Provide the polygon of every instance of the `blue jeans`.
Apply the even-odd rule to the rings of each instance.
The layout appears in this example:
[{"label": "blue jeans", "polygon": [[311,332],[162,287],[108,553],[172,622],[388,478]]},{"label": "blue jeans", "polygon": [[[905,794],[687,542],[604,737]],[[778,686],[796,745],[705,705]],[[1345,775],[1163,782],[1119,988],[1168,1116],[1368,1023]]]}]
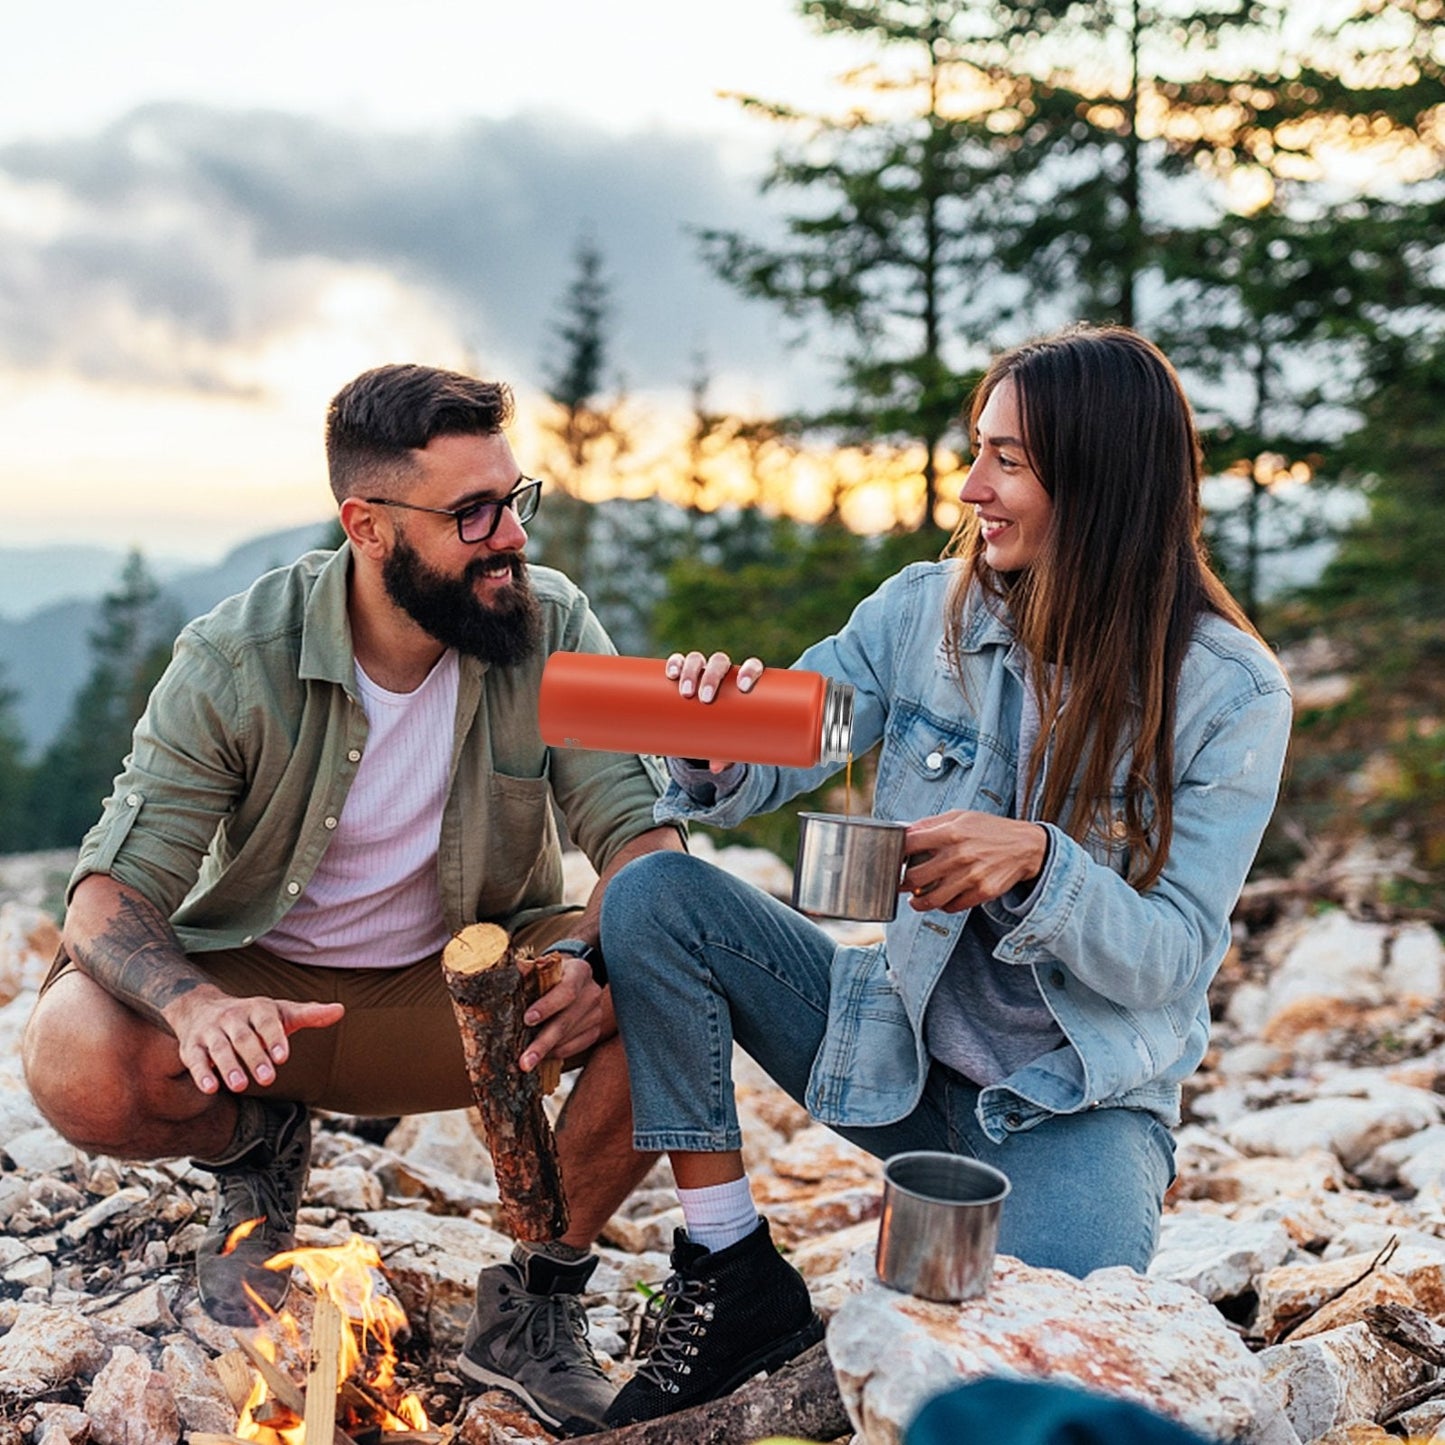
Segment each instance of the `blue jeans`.
[{"label": "blue jeans", "polygon": [[[602,942],[631,1078],[636,1149],[724,1153],[742,1144],[730,1074],[735,1041],[793,1098],[801,1103],[826,1022],[833,940],[809,920],[770,896],[690,855],[662,851],[634,860],[611,881],[603,899]],[[1077,1276],[1110,1264],[1145,1270],[1156,1242],[1163,1196],[1174,1174],[1170,1132],[1150,1113],[1117,1107],[1056,1116],[997,1145],[987,1138],[974,1115],[979,1089],[936,1063],[914,1112],[887,1127],[839,1128],[840,1134],[879,1158],[918,1148],[967,1154],[1003,1170],[1013,1185],[1001,1217],[999,1250],[1037,1266],[1059,1268]]]}]

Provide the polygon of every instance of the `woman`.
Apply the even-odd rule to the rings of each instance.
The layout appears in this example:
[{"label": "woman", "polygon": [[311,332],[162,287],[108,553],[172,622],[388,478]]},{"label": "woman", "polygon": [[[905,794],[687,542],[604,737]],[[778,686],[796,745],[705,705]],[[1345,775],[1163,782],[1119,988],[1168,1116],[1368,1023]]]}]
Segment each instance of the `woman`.
[{"label": "woman", "polygon": [[[817,1118],[881,1158],[910,1148],[960,1151],[1003,1169],[1013,1184],[1001,1220],[1001,1251],[1079,1275],[1104,1265],[1148,1266],[1172,1169],[1180,1086],[1206,1052],[1209,983],[1229,943],[1229,917],[1275,802],[1292,714],[1287,684],[1273,657],[1207,564],[1200,544],[1199,447],[1189,407],[1170,363],[1134,332],[1076,328],[1005,354],[987,371],[971,406],[975,458],[960,494],[969,515],[942,562],[906,567],[796,664],[854,684],[856,752],[882,741],[874,813],[907,822],[906,906],[876,948],[837,948],[822,930],[765,895],[686,855],[650,855],[619,873],[604,898],[603,943],[632,1078],[636,1148],[669,1151],[684,1211],[655,1349],[608,1415],[617,1424],[712,1398],[819,1337],[804,1284],[770,1245],[744,1178],[728,1064],[734,1039]],[[676,761],[657,816],[732,825],[820,784],[827,772]],[[669,660],[681,690],[706,704],[730,661],[694,653]],[[740,670],[745,687],[763,670],[752,658]]]}]

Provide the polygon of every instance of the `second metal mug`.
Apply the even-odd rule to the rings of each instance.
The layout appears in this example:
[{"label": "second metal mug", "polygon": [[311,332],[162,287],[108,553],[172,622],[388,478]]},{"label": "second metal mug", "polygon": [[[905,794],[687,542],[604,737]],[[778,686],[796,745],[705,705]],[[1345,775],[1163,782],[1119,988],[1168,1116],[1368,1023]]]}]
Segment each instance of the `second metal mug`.
[{"label": "second metal mug", "polygon": [[793,886],[793,905],[802,912],[823,917],[863,921],[891,921],[895,916],[904,857],[906,824],[871,817],[805,812],[799,813],[800,834]]},{"label": "second metal mug", "polygon": [[991,1281],[1001,1210],[1011,1187],[1008,1177],[992,1166],[962,1155],[931,1151],[915,1151],[892,1156],[885,1162],[883,1204],[876,1255],[877,1276],[885,1285],[927,1300],[957,1302],[983,1294]]}]

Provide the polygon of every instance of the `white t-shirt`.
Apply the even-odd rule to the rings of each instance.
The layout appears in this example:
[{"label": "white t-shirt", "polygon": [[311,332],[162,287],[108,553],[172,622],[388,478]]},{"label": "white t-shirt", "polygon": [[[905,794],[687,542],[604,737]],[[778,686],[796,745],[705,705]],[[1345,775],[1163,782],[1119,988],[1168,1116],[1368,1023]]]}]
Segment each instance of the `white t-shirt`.
[{"label": "white t-shirt", "polygon": [[407,965],[442,949],[451,935],[444,922],[437,878],[437,852],[450,771],[459,678],[458,654],[449,648],[417,689],[403,695],[382,689],[356,665],[357,685],[369,726],[367,745],[327,850],[305,890],[278,925],[258,942],[289,961],[324,967],[385,968]]}]

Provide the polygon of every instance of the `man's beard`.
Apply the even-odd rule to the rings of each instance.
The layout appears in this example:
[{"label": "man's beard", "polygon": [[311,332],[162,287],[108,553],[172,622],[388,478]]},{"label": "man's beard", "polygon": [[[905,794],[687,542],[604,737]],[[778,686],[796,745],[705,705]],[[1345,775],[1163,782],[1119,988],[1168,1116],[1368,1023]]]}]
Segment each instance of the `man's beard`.
[{"label": "man's beard", "polygon": [[[521,552],[495,553],[473,559],[459,576],[449,576],[430,568],[400,535],[383,565],[382,578],[388,597],[430,635],[446,646],[496,666],[512,666],[532,654],[540,643],[541,613]],[[491,604],[480,601],[473,588],[488,564],[504,556],[511,565],[512,583]]]}]

